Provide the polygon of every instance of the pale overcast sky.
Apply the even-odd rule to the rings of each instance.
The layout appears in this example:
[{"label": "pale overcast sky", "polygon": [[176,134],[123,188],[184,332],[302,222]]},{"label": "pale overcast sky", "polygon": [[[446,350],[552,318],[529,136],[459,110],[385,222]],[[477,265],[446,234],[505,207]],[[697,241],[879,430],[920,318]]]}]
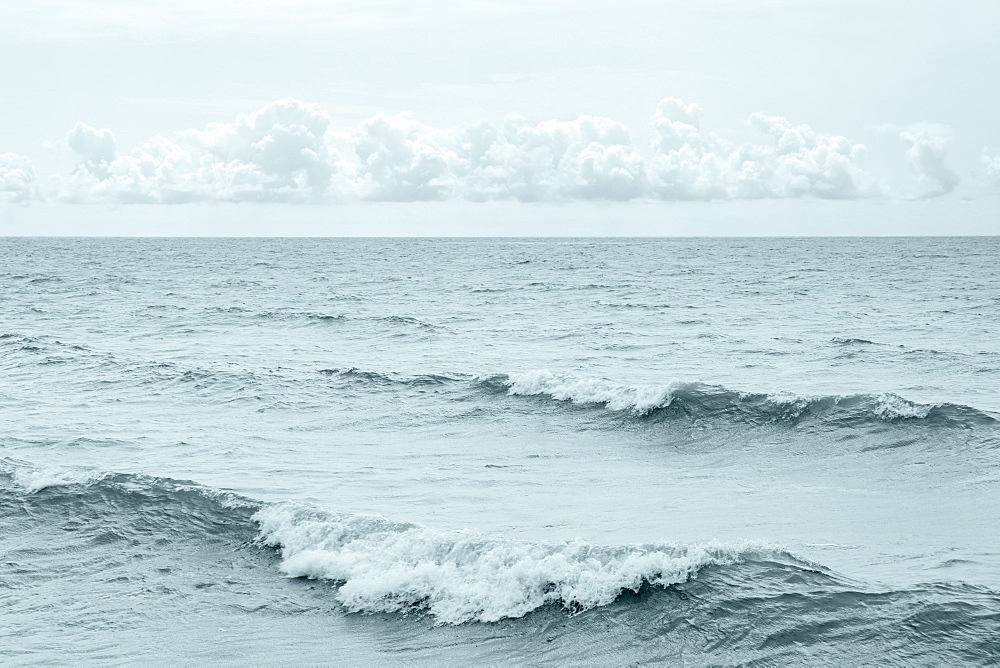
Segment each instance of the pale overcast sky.
[{"label": "pale overcast sky", "polygon": [[361,2],[193,0],[39,0],[0,4],[0,234],[619,234],[1000,233],[1000,67],[1000,2],[801,0],[642,2]]}]

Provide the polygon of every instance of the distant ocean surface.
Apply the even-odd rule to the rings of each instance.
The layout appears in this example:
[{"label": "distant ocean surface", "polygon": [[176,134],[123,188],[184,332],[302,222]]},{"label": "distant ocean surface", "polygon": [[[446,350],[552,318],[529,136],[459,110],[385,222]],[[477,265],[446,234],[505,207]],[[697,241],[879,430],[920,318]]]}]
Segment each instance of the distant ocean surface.
[{"label": "distant ocean surface", "polygon": [[1000,238],[672,239],[0,239],[0,660],[6,663],[99,664],[141,663],[620,664],[655,662],[710,664],[998,663],[1000,653]]}]

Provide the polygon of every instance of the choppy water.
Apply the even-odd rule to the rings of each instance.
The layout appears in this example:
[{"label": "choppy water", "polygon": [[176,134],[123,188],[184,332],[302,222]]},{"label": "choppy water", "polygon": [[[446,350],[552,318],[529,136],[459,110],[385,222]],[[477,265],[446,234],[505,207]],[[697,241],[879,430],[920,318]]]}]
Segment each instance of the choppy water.
[{"label": "choppy water", "polygon": [[18,662],[125,663],[164,660],[227,662],[480,663],[996,662],[1000,659],[1000,239],[420,240],[0,239],[0,629],[0,658]]}]

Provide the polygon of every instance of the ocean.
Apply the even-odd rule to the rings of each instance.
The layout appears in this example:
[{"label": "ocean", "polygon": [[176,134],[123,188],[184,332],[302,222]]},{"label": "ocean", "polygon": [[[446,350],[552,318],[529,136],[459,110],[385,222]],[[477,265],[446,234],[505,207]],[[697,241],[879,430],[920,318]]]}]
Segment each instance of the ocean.
[{"label": "ocean", "polygon": [[367,239],[2,238],[0,247],[0,660],[6,663],[79,664],[716,664],[998,663],[1000,651],[1000,238]]}]

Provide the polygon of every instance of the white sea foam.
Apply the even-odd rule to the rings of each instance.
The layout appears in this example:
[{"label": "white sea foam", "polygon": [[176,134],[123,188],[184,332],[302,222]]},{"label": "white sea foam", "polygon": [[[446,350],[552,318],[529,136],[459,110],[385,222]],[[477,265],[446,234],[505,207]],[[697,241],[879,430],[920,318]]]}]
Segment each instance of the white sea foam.
[{"label": "white sea foam", "polygon": [[694,404],[704,411],[725,411],[739,407],[763,419],[796,419],[811,411],[822,413],[836,411],[854,412],[856,417],[888,421],[927,418],[936,405],[917,403],[891,393],[876,395],[859,395],[803,396],[787,392],[769,393],[751,393],[695,382],[672,381],[666,385],[625,385],[598,378],[581,378],[540,369],[501,377],[509,395],[544,396],[552,399],[580,404],[598,404],[615,411],[625,411],[641,416],[676,403]]},{"label": "white sea foam", "polygon": [[554,374],[546,370],[536,370],[518,374],[509,374],[507,383],[509,394],[526,396],[539,395],[547,395],[557,400],[568,401],[579,404],[602,404],[612,410],[626,410],[639,414],[645,414],[652,410],[669,406],[676,390],[683,388],[686,384],[672,382],[668,385],[652,386],[628,386],[614,383],[603,379],[583,378]]},{"label": "white sea foam", "polygon": [[663,586],[685,582],[705,566],[733,564],[751,555],[774,550],[752,545],[640,545],[616,547],[597,546],[578,540],[563,543],[531,542],[501,539],[469,531],[440,531],[417,525],[392,523],[379,518],[338,515],[302,505],[282,504],[265,507],[254,516],[261,526],[261,539],[282,549],[281,571],[290,576],[328,579],[342,584],[335,594],[342,605],[352,612],[403,612],[415,609],[430,611],[439,623],[487,622],[520,617],[546,604],[559,604],[574,612],[611,603],[625,590],[636,591],[645,583]]},{"label": "white sea foam", "polygon": [[27,494],[32,494],[50,487],[73,485],[85,485],[99,480],[108,474],[90,469],[59,467],[47,467],[38,469],[26,467],[16,467],[12,473],[13,483]]},{"label": "white sea foam", "polygon": [[884,420],[905,419],[917,418],[922,419],[927,417],[934,406],[926,404],[918,404],[894,394],[880,394],[876,399],[876,405],[874,411],[877,417]]}]

